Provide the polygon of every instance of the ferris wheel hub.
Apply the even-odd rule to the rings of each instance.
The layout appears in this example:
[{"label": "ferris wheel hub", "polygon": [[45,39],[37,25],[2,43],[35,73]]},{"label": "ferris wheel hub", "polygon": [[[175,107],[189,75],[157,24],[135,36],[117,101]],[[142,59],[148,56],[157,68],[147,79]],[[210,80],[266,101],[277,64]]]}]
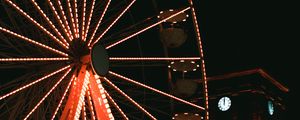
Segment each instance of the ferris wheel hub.
[{"label": "ferris wheel hub", "polygon": [[94,71],[95,72],[100,76],[104,76],[108,74],[109,68],[109,57],[107,51],[104,46],[99,43],[97,43],[92,47],[91,54],[91,65]]},{"label": "ferris wheel hub", "polygon": [[[91,54],[90,53],[90,51],[84,42],[84,41],[78,38],[77,38],[73,40],[72,40],[70,44],[70,54],[71,52],[70,57],[71,55],[74,61],[74,63],[83,64],[87,62],[88,62],[87,59],[84,59],[87,55]],[[83,58],[84,60],[83,62]]]}]

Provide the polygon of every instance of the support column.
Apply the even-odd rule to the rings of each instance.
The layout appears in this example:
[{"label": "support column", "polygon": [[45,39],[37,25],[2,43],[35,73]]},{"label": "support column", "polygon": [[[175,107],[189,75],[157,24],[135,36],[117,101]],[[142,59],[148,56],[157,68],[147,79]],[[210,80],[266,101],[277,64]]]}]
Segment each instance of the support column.
[{"label": "support column", "polygon": [[60,116],[60,120],[71,120],[78,119],[82,108],[82,105],[84,101],[84,96],[86,92],[88,81],[89,74],[86,71],[86,69],[87,65],[83,65],[78,73],[78,77],[77,79],[73,81],[72,87],[69,95],[68,98],[66,105],[64,109],[61,118]]},{"label": "support column", "polygon": [[104,92],[104,89],[99,78],[95,78],[95,76],[91,74],[93,73],[90,71],[91,76],[90,77],[90,81],[89,85],[90,89],[91,97],[94,104],[93,104],[95,109],[96,117],[99,120],[110,120],[114,119],[114,118],[111,112],[110,105],[109,107],[108,101]]}]

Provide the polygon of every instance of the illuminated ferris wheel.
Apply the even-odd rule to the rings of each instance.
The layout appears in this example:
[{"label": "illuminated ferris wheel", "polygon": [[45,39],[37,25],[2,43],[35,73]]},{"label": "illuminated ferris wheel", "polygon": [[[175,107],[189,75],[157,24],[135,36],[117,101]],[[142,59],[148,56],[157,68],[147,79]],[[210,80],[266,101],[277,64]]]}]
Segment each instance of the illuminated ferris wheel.
[{"label": "illuminated ferris wheel", "polygon": [[[115,29],[110,32],[113,27],[119,24],[121,27],[123,23],[121,18],[135,5],[136,0],[106,0],[102,1],[96,0],[46,0],[42,1],[32,0],[19,1],[9,0],[1,0],[0,11],[0,43],[1,47],[0,56],[0,66],[1,72],[5,75],[4,79],[13,79],[11,80],[1,80],[0,105],[1,112],[0,117],[6,119],[58,119],[62,120],[85,119],[99,120],[126,119],[131,119],[130,113],[123,107],[118,104],[125,104],[121,101],[127,101],[126,105],[135,107],[150,119],[158,119],[147,110],[144,106],[137,102],[138,97],[132,97],[126,93],[126,88],[121,85],[126,85],[143,88],[161,96],[165,96],[165,99],[171,99],[187,106],[190,106],[200,111],[205,111],[205,119],[209,119],[208,108],[208,96],[206,74],[200,35],[195,10],[193,6],[192,0],[187,0],[187,6],[177,10],[171,10],[159,16],[156,15],[134,25],[125,28],[118,31]],[[110,50],[115,46],[124,44],[128,41],[141,34],[160,25],[164,22],[172,20],[180,19],[183,13],[189,14],[196,34],[196,41],[200,55],[188,57],[161,57],[154,55],[148,55],[152,57],[113,56]],[[157,89],[140,81],[134,79],[130,76],[124,75],[119,69],[117,73],[113,68],[114,64],[124,64],[137,61],[150,62],[167,62],[172,64],[169,67],[177,66],[173,63],[181,63],[184,61],[190,61],[190,63],[200,63],[197,67],[201,68],[201,74],[199,73],[203,81],[203,89],[205,102],[201,103],[193,103]],[[120,56],[124,51],[118,51]],[[110,35],[114,37],[105,37]],[[168,64],[164,67],[168,68]]]}]

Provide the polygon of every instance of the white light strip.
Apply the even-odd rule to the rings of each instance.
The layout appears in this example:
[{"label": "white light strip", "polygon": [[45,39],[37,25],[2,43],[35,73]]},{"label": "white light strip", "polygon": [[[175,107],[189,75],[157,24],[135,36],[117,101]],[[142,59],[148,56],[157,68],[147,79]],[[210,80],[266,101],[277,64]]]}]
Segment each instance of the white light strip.
[{"label": "white light strip", "polygon": [[[66,28],[66,27],[63,23],[59,15],[56,10],[56,9],[51,1],[52,0],[47,0],[49,4],[51,9],[54,13],[55,14],[55,18],[56,18],[58,22],[59,20],[59,24],[63,29],[69,40],[70,42],[73,38],[71,34],[70,34]],[[64,13],[62,13],[63,15],[64,17]],[[61,2],[59,0],[57,1]]]},{"label": "white light strip", "polygon": [[31,61],[62,61],[69,60],[69,58],[0,58],[0,62],[16,62]]},{"label": "white light strip", "polygon": [[78,120],[79,118],[80,112],[81,114],[82,105],[84,101],[84,97],[87,89],[90,75],[88,71],[87,70],[85,76],[84,80],[82,89],[81,89],[79,101],[77,105],[74,106],[76,106],[75,119]]},{"label": "white light strip", "polygon": [[0,101],[1,100],[18,92],[35,84],[46,79],[47,78],[48,78],[66,69],[70,68],[70,65],[67,66],[62,68],[43,77],[39,79],[35,80],[35,81],[21,87],[11,92],[0,97]]},{"label": "white light strip", "polygon": [[[92,18],[94,9],[95,3],[96,0],[93,0],[92,3],[92,5],[88,19],[88,22],[85,30],[84,39],[82,40],[86,41],[87,35],[88,34],[90,25],[91,19]],[[109,0],[109,1],[110,1],[111,0]]]},{"label": "white light strip", "polygon": [[46,19],[47,23],[48,21],[48,25],[49,23],[52,28],[53,30],[54,28],[54,30],[61,40],[63,40],[63,43],[64,41],[66,45],[69,46],[68,42],[66,40],[58,30],[56,27],[44,12],[35,1],[36,0],[31,0],[34,5],[38,10],[41,15],[42,13],[43,18]]},{"label": "white light strip", "polygon": [[97,31],[104,16],[110,4],[111,0],[108,0],[108,1],[105,7],[103,12],[102,13],[100,18],[94,30],[94,32],[93,32],[91,37],[88,41],[88,45],[89,47],[94,38]]},{"label": "white light strip", "polygon": [[86,120],[86,114],[87,116],[86,111],[86,109],[85,102],[83,102],[82,109],[83,115],[82,113],[83,120]]},{"label": "white light strip", "polygon": [[65,90],[61,99],[51,119],[51,120],[55,120],[54,119],[58,111],[59,110],[62,103],[71,85],[74,79],[76,79],[75,75],[73,75],[68,84],[66,90]]},{"label": "white light strip", "polygon": [[83,38],[81,38],[83,41],[85,34],[85,22],[86,8],[86,0],[83,1],[83,5],[82,18],[82,22],[81,33],[81,37]]},{"label": "white light strip", "polygon": [[125,93],[121,90],[115,85],[106,78],[102,79],[109,84],[111,86],[117,91],[125,97],[137,107],[152,119],[155,120],[157,119],[146,110],[135,101]]},{"label": "white light strip", "polygon": [[188,7],[184,9],[178,12],[177,12],[170,16],[164,19],[160,20],[160,21],[145,28],[127,37],[106,47],[106,49],[108,49],[125,41],[143,32],[151,28],[156,26],[157,25],[158,25],[163,22],[176,16],[190,9],[190,7]]},{"label": "white light strip", "polygon": [[69,55],[65,53],[60,51],[48,46],[41,43],[35,41],[26,37],[11,31],[2,27],[0,27],[0,31],[1,31],[5,32],[14,36],[22,39],[26,41],[36,45],[47,49],[54,52],[64,56],[68,56]]},{"label": "white light strip", "polygon": [[109,71],[110,74],[114,76],[118,77],[122,79],[135,84],[139,86],[141,86],[148,89],[163,95],[171,98],[181,102],[192,106],[197,108],[205,110],[204,109],[204,108],[195,104],[179,98],[169,94],[161,91],[157,89],[151,87],[144,84],[140,83],[136,81],[126,77],[118,74],[111,71]]},{"label": "white light strip", "polygon": [[60,0],[57,0],[59,6],[59,10],[63,17],[62,16],[65,26],[67,27],[69,34],[71,38],[71,42],[74,38],[72,34],[72,32],[67,19],[66,16],[66,15],[63,8],[61,3]]},{"label": "white light strip", "polygon": [[79,28],[78,15],[77,2],[77,0],[74,0],[75,12],[75,16],[76,30],[76,37],[79,38]]},{"label": "white light strip", "polygon": [[168,61],[183,60],[199,60],[202,58],[198,57],[181,57],[183,58],[179,57],[172,57],[168,58],[164,57],[110,57],[109,60],[122,61],[141,61],[139,60],[146,61],[154,61],[156,60],[161,61],[165,60]]},{"label": "white light strip", "polygon": [[113,104],[116,109],[117,107],[117,109],[123,117],[124,119],[129,120],[127,116],[126,115],[118,105],[113,99],[107,92],[106,90],[105,93],[109,101]]},{"label": "white light strip", "polygon": [[90,88],[89,86],[87,92],[88,96],[87,97],[88,101],[91,114],[91,116],[92,118],[90,119],[95,120],[96,118],[95,113],[93,108],[93,104],[91,100],[92,100],[90,92]]},{"label": "white light strip", "polygon": [[107,28],[105,30],[96,40],[92,45],[92,46],[100,40],[112,26],[120,19],[123,15],[133,4],[136,0],[132,0],[131,2],[121,13]]},{"label": "white light strip", "polygon": [[11,1],[9,0],[4,0],[6,1],[16,9],[24,16],[32,22],[43,31],[46,33],[53,39],[57,42],[63,47],[67,49],[68,49],[68,46],[63,43],[58,39],[51,33],[46,29],[42,26],[30,16],[21,9],[15,4]]},{"label": "white light strip", "polygon": [[25,120],[29,119],[28,118],[40,105],[51,93],[58,85],[59,83],[60,85],[60,83],[68,74],[71,70],[71,68],[68,69],[68,70],[60,79],[47,93],[35,106],[26,116],[24,119]]},{"label": "white light strip", "polygon": [[[205,60],[203,59],[202,58],[201,62],[202,78],[204,82],[203,81],[204,85],[203,83],[204,89],[205,105],[206,112],[205,110],[205,120],[209,120],[209,113],[208,92],[207,78],[206,73]],[[193,18],[194,25],[196,28],[195,27],[196,32],[196,36],[198,41],[199,47],[200,57],[203,58],[204,58],[204,54],[203,49],[201,38],[200,31],[198,24],[198,23],[195,10],[193,6],[193,1],[191,0],[189,0],[189,2],[192,7],[191,9]]]},{"label": "white light strip", "polygon": [[114,119],[114,116],[112,115],[110,107],[107,101],[107,100],[104,88],[102,85],[102,84],[98,76],[96,74],[95,78],[96,82],[98,85],[98,87],[100,91],[101,96],[103,103],[105,106],[108,116],[111,120]]},{"label": "white light strip", "polygon": [[[68,10],[71,20],[71,23],[70,23],[72,26],[72,31],[75,38],[76,36],[76,32],[75,21],[73,15],[72,7],[70,1],[71,0],[67,0],[67,5],[69,9]],[[59,1],[60,0],[58,0],[58,1]]]}]

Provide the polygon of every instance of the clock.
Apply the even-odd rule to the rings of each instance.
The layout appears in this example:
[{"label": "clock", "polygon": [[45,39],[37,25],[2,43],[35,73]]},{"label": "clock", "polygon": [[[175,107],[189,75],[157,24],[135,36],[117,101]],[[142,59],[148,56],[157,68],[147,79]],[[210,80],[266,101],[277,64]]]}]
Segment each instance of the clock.
[{"label": "clock", "polygon": [[274,111],[274,107],[272,101],[268,101],[268,111],[269,115],[273,115]]},{"label": "clock", "polygon": [[223,111],[227,111],[230,107],[231,105],[231,101],[229,97],[224,97],[220,98],[220,100],[218,102],[218,106],[219,110]]}]

